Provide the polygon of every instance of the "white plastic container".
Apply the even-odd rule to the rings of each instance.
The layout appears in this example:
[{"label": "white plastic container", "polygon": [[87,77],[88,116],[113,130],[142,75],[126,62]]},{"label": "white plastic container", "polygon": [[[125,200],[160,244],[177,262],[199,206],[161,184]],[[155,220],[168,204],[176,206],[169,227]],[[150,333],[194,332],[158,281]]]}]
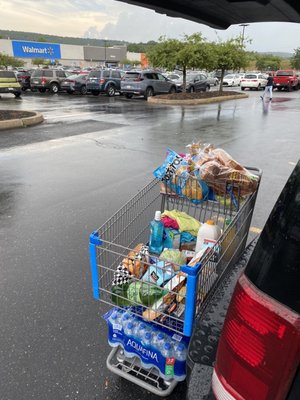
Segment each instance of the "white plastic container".
[{"label": "white plastic container", "polygon": [[195,252],[198,253],[201,249],[202,246],[205,239],[216,240],[218,240],[222,233],[221,229],[218,225],[217,226],[213,220],[208,220],[203,224],[202,224],[198,232],[196,245]]}]

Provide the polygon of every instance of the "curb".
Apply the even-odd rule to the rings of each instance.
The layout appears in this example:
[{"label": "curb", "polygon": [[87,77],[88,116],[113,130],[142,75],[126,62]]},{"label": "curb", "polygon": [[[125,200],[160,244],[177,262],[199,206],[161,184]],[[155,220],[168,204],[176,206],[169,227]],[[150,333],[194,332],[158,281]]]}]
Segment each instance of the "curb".
[{"label": "curb", "polygon": [[17,119],[15,119],[0,121],[0,130],[1,130],[26,127],[36,125],[44,121],[44,119],[42,114],[38,112],[33,112],[35,115],[28,117]]},{"label": "curb", "polygon": [[174,100],[166,99],[155,97],[149,97],[147,101],[150,103],[156,104],[177,105],[191,105],[208,104],[212,103],[225,101],[230,100],[245,98],[246,98],[250,97],[246,94],[236,94],[238,95],[224,96],[220,96],[211,98],[203,99],[194,99],[178,100]]}]

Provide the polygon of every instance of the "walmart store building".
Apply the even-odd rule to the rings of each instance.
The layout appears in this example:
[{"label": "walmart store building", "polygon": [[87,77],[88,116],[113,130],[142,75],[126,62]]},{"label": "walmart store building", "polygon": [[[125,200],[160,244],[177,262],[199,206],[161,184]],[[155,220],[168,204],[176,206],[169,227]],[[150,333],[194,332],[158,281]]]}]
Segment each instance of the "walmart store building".
[{"label": "walmart store building", "polygon": [[36,58],[44,59],[53,63],[57,62],[63,65],[74,66],[89,66],[102,65],[106,64],[111,66],[119,64],[123,60],[130,57],[130,53],[127,54],[127,47],[125,46],[104,47],[88,46],[82,46],[62,44],[38,42],[18,41],[14,40],[0,39],[0,52],[10,56],[12,56],[22,60],[25,67],[32,67],[32,60]]}]

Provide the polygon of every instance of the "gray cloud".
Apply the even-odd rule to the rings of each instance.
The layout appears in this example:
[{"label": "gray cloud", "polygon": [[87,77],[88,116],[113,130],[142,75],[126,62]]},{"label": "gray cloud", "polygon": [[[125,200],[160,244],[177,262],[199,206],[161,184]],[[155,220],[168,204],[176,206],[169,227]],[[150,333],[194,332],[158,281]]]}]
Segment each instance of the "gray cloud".
[{"label": "gray cloud", "polygon": [[[124,40],[132,42],[147,42],[151,40],[155,40],[164,35],[178,38],[185,34],[189,35],[195,32],[200,32],[209,40],[215,40],[219,37],[222,41],[241,34],[241,28],[237,25],[232,26],[225,31],[215,30],[204,25],[177,18],[171,18],[142,8],[111,0],[25,0],[0,0],[1,12],[1,29],[31,31],[68,36],[83,36],[85,32],[89,32],[91,36],[102,38],[106,37],[113,40]],[[252,43],[247,43],[247,49],[255,51],[273,51],[292,52],[300,46],[300,24],[284,23],[257,23],[248,25],[245,31],[246,38],[252,39]]]}]

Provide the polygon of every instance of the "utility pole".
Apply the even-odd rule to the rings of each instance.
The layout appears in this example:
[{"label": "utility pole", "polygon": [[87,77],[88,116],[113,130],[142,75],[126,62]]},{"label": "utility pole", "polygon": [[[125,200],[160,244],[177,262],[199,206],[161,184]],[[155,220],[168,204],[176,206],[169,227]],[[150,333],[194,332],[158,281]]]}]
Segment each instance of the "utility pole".
[{"label": "utility pole", "polygon": [[245,35],[244,36],[245,32],[245,28],[250,25],[246,23],[244,23],[239,25],[240,26],[243,28],[242,33],[242,38],[241,42],[242,46],[244,45],[244,41]]}]

